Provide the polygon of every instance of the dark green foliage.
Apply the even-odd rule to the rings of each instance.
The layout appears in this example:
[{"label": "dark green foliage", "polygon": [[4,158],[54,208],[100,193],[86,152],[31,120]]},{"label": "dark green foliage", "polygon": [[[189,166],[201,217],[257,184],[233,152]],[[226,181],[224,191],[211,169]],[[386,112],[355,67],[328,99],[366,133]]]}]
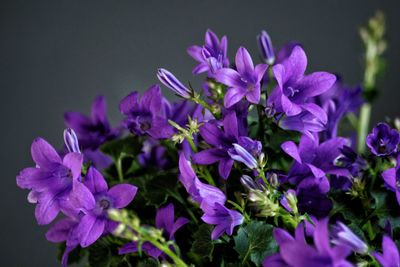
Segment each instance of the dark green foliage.
[{"label": "dark green foliage", "polygon": [[195,261],[197,265],[202,266],[207,263],[213,262],[213,257],[214,245],[211,239],[212,228],[210,225],[202,224],[198,229],[193,235],[194,240],[188,255]]}]

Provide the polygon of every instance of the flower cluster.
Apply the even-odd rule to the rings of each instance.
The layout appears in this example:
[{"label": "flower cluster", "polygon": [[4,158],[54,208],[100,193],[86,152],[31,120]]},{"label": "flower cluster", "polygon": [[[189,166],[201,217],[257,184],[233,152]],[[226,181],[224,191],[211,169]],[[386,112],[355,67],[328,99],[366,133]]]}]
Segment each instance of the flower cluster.
[{"label": "flower cluster", "polygon": [[40,226],[52,223],[46,235],[48,241],[64,244],[63,265],[79,260],[87,260],[90,266],[190,266],[291,266],[296,267],[321,266],[399,266],[400,258],[395,242],[400,236],[399,211],[400,199],[400,134],[393,123],[379,123],[365,139],[368,152],[357,146],[358,125],[366,122],[357,119],[359,109],[370,102],[363,98],[363,86],[352,88],[345,85],[339,76],[323,71],[307,72],[307,58],[304,46],[292,42],[279,49],[274,47],[268,34],[264,31],[257,37],[262,63],[254,65],[252,57],[246,48],[238,47],[234,60],[228,59],[228,39],[208,30],[205,36],[205,44],[190,46],[186,52],[197,62],[192,73],[206,76],[201,91],[185,84],[165,68],[158,69],[156,75],[161,83],[174,92],[179,100],[172,103],[164,97],[160,85],[156,84],[141,93],[133,91],[120,102],[119,109],[123,116],[120,126],[113,129],[107,119],[104,97],[96,97],[90,117],[74,112],[65,114],[64,150],[57,151],[42,138],[34,139],[31,150],[34,166],[21,171],[17,178],[17,186],[30,190],[28,201],[36,205],[35,216]]}]

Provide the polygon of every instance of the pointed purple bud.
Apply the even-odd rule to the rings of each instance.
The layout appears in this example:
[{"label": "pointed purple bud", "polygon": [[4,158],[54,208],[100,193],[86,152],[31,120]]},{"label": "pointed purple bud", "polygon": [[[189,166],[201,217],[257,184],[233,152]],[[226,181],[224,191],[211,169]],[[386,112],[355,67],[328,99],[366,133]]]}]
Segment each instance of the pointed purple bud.
[{"label": "pointed purple bud", "polygon": [[274,51],[271,40],[269,36],[266,31],[262,31],[260,35],[257,36],[259,46],[263,60],[268,64],[271,65],[275,62],[275,56]]},{"label": "pointed purple bud", "polygon": [[247,189],[250,190],[255,190],[260,189],[260,187],[251,177],[247,175],[243,175],[240,179],[241,184]]},{"label": "pointed purple bud", "polygon": [[229,150],[228,153],[231,157],[233,160],[241,162],[245,164],[248,168],[252,169],[256,169],[258,165],[256,159],[244,148],[238,144],[233,144],[234,148]]},{"label": "pointed purple bud", "polygon": [[69,152],[72,152],[81,153],[77,136],[74,130],[70,128],[68,128],[64,130],[64,141],[67,148]]},{"label": "pointed purple bud", "polygon": [[333,234],[333,238],[332,242],[337,245],[343,245],[347,246],[351,248],[356,252],[361,254],[365,254],[368,253],[368,248],[367,244],[363,241],[356,235],[347,226],[340,222],[336,222],[338,223],[334,226],[332,234]]},{"label": "pointed purple bud", "polygon": [[165,69],[161,68],[159,70],[158,68],[157,76],[160,81],[166,86],[171,89],[178,95],[182,97],[187,99],[191,97],[192,92],[185,86],[170,72]]}]

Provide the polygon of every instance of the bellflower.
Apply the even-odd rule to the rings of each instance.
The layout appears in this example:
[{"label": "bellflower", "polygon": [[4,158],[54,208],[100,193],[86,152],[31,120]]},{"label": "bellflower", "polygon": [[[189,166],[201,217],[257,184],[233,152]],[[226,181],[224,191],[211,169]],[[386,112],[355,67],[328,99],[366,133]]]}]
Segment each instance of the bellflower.
[{"label": "bellflower", "polygon": [[325,72],[315,72],[308,75],[304,75],[307,64],[307,58],[304,51],[300,46],[293,47],[293,49],[289,57],[279,64],[273,65],[272,70],[275,78],[278,84],[272,92],[267,101],[267,106],[273,106],[277,112],[284,112],[288,117],[297,115],[306,110],[321,120],[325,124],[327,121],[327,116],[324,110],[319,106],[314,103],[309,102],[310,98],[320,95],[330,89],[336,80],[335,75]]},{"label": "bellflower", "polygon": [[36,166],[23,169],[16,178],[18,187],[31,190],[30,197],[30,201],[37,204],[35,211],[35,215],[38,223],[42,225],[48,224],[54,220],[58,214],[60,210],[67,213],[71,212],[68,200],[72,187],[73,181],[77,181],[81,174],[81,169],[83,161],[83,156],[78,153],[67,153],[62,160],[59,155],[53,147],[42,138],[36,138],[32,144],[31,149],[31,154]]},{"label": "bellflower", "polygon": [[217,71],[215,78],[217,81],[228,86],[229,88],[224,99],[224,106],[228,108],[239,102],[244,96],[250,103],[257,104],[260,102],[261,85],[260,83],[269,65],[263,64],[259,64],[255,66],[248,51],[244,47],[240,47],[237,52],[235,60],[236,66],[236,70],[229,68],[223,68]]},{"label": "bellflower", "polygon": [[274,50],[270,37],[266,31],[262,31],[260,35],[257,36],[258,43],[262,58],[266,64],[271,65],[275,62],[275,55]]},{"label": "bellflower", "polygon": [[177,95],[187,99],[191,97],[192,92],[177,79],[172,73],[165,69],[161,68],[159,70],[158,68],[157,76],[160,81],[166,86],[176,93]]},{"label": "bellflower", "polygon": [[188,48],[187,51],[188,54],[199,63],[192,71],[193,74],[199,74],[207,71],[208,75],[212,77],[218,69],[229,66],[229,61],[227,57],[227,37],[223,36],[220,41],[216,34],[210,30],[207,30],[205,37],[205,42],[204,46],[199,46],[195,45]]},{"label": "bellflower", "polygon": [[74,206],[80,208],[84,215],[80,218],[80,222],[76,227],[75,233],[82,247],[87,247],[96,241],[103,233],[112,232],[117,225],[115,222],[108,219],[108,210],[113,209],[118,209],[126,207],[134,198],[138,188],[129,184],[118,184],[109,189],[104,177],[95,168],[90,167],[83,183],[78,182],[74,182],[74,187],[71,199]]},{"label": "bellflower", "polygon": [[125,127],[129,129],[133,133],[139,135],[147,134],[156,139],[169,138],[173,133],[173,128],[168,124],[168,120],[166,116],[166,105],[162,96],[160,88],[158,85],[154,85],[148,89],[144,93],[139,99],[138,92],[134,92],[125,97],[120,103],[120,111],[126,116],[123,122]]},{"label": "bellflower", "polygon": [[398,154],[396,167],[385,170],[382,174],[383,179],[387,188],[395,192],[398,204],[400,205],[400,154],[399,156]]},{"label": "bellflower", "polygon": [[[223,123],[223,131],[218,127],[215,121],[206,123],[200,128],[200,134],[207,143],[213,146],[212,148],[201,151],[193,155],[193,161],[197,164],[207,165],[219,162],[218,170],[221,177],[227,180],[234,162],[231,156],[228,152],[234,148],[233,144],[237,143],[242,146],[249,146],[250,142],[246,139],[239,139],[238,124],[235,112],[230,112],[225,115],[222,125]],[[245,141],[242,145],[241,141]]]},{"label": "bellflower", "polygon": [[383,235],[382,245],[382,249],[383,253],[374,252],[373,254],[372,254],[379,263],[384,267],[396,267],[400,266],[400,256],[399,252],[395,243],[390,237],[385,235],[384,237]]},{"label": "bellflower", "polygon": [[[174,207],[172,203],[166,206],[162,207],[157,210],[156,217],[156,228],[163,230],[163,233],[167,240],[174,240],[174,236],[175,232],[179,230],[182,227],[190,221],[186,218],[180,216],[175,222]],[[157,248],[150,243],[146,242],[142,246],[142,250],[152,257],[157,259],[162,256],[165,257],[162,251]],[[132,242],[125,245],[119,249],[119,254],[123,254],[134,253],[138,251],[137,242]]]},{"label": "bellflower", "polygon": [[120,134],[120,129],[111,127],[106,114],[106,102],[104,96],[97,96],[92,105],[91,110],[91,115],[87,116],[78,112],[68,112],[64,114],[65,125],[74,130],[77,136],[85,157],[85,160],[93,162],[98,168],[105,168],[111,164],[111,159],[102,153],[99,149],[100,146],[107,141],[114,139]]},{"label": "bellflower", "polygon": [[348,228],[347,226],[340,222],[337,222],[335,226],[333,228],[333,237],[332,243],[336,244],[337,245],[344,245],[349,247],[354,251],[361,254],[366,254],[368,251],[368,245],[363,241]]},{"label": "bellflower", "polygon": [[[297,131],[301,133],[305,134],[314,139],[314,133],[322,132],[326,129],[326,125],[322,119],[307,111],[304,111],[299,114],[294,116],[286,117],[288,116],[281,117],[279,123],[280,127],[286,130],[290,130]],[[271,107],[268,107],[266,109],[270,111]]]},{"label": "bellflower", "polygon": [[268,267],[288,266],[293,267],[307,267],[311,266],[316,267],[323,267],[327,266],[338,267],[347,267],[354,266],[346,260],[347,256],[351,253],[351,249],[347,246],[339,245],[332,247],[330,244],[328,228],[328,219],[323,219],[325,220],[317,221],[313,235],[314,246],[307,244],[304,233],[304,224],[302,223],[296,228],[294,237],[293,237],[283,229],[275,228],[273,232],[274,237],[280,248],[280,252],[271,256],[266,258],[263,262],[263,266]]},{"label": "bellflower", "polygon": [[400,142],[400,136],[399,132],[395,129],[391,129],[390,126],[385,123],[380,123],[375,127],[373,128],[372,133],[368,134],[366,139],[366,143],[369,148],[374,155],[379,156],[385,156],[390,155],[397,152],[398,146]]}]

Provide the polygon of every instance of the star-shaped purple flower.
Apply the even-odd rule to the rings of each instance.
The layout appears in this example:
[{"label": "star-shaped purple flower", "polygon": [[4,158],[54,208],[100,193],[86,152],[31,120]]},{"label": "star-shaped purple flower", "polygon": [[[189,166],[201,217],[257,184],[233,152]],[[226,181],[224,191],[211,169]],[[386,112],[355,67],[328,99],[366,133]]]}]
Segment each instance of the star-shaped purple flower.
[{"label": "star-shaped purple flower", "polygon": [[367,135],[366,142],[367,146],[370,148],[371,152],[377,156],[385,156],[390,155],[396,152],[398,148],[400,141],[400,136],[399,132],[395,129],[391,129],[389,125],[385,123],[380,123],[375,127],[374,127],[371,133]]},{"label": "star-shaped purple flower", "polygon": [[[158,209],[156,215],[156,227],[161,230],[163,230],[164,237],[168,240],[174,240],[174,236],[175,232],[179,230],[182,227],[190,221],[186,218],[180,216],[175,222],[174,207],[172,203]],[[142,243],[142,250],[146,252],[150,256],[157,259],[160,257],[166,258],[162,251],[155,247],[149,242]],[[134,253],[138,251],[137,242],[129,242],[119,249],[119,255],[123,254]]]},{"label": "star-shaped purple flower", "polygon": [[157,85],[153,85],[144,92],[143,96],[139,98],[138,92],[134,92],[125,97],[120,103],[120,111],[126,116],[123,122],[125,127],[129,129],[133,133],[139,135],[147,134],[156,139],[169,138],[173,133],[173,128],[169,125],[166,112],[168,107],[167,100],[163,98],[160,87]]},{"label": "star-shaped purple flower", "polygon": [[126,207],[134,198],[138,188],[129,184],[118,184],[109,189],[104,177],[95,168],[90,167],[83,183],[76,181],[74,183],[73,193],[71,195],[71,201],[75,207],[80,209],[83,213],[77,226],[74,232],[79,241],[79,243],[82,247],[86,247],[94,243],[103,233],[112,232],[117,225],[117,223],[108,219],[108,211],[111,209],[118,209]]},{"label": "star-shaped purple flower", "polygon": [[204,46],[199,46],[195,45],[188,48],[187,51],[188,54],[199,63],[192,71],[193,74],[197,74],[202,73],[207,71],[208,75],[212,77],[217,70],[229,66],[229,60],[227,57],[227,46],[228,44],[226,36],[223,36],[220,41],[218,37],[213,31],[207,30],[205,37],[205,42]]},{"label": "star-shaped purple flower", "polygon": [[271,106],[278,112],[282,112],[286,114],[286,116],[295,116],[306,110],[318,118],[325,124],[327,121],[327,116],[324,110],[319,106],[309,101],[311,97],[317,96],[325,92],[330,89],[336,80],[335,75],[325,72],[315,72],[308,75],[304,75],[307,64],[307,58],[305,53],[300,46],[295,46],[292,51],[289,57],[280,63],[273,66],[272,70],[275,78],[278,84],[267,99],[267,106]]},{"label": "star-shaped purple flower", "polygon": [[229,68],[223,68],[217,71],[215,78],[217,81],[228,86],[229,88],[224,99],[224,106],[228,108],[239,102],[244,96],[250,103],[257,104],[260,102],[261,82],[268,67],[266,64],[259,64],[255,66],[248,51],[244,47],[240,47],[237,52],[235,58],[236,70]]},{"label": "star-shaped purple flower", "polygon": [[83,161],[83,156],[78,153],[67,153],[62,160],[59,155],[53,147],[42,138],[36,138],[32,144],[31,149],[31,155],[37,166],[23,169],[16,178],[18,187],[31,190],[28,198],[30,202],[37,203],[35,214],[37,221],[40,225],[48,224],[54,220],[58,214],[60,210],[66,213],[70,213],[70,206],[68,200],[69,194],[71,193],[73,181],[78,181],[81,174],[81,170]]}]

